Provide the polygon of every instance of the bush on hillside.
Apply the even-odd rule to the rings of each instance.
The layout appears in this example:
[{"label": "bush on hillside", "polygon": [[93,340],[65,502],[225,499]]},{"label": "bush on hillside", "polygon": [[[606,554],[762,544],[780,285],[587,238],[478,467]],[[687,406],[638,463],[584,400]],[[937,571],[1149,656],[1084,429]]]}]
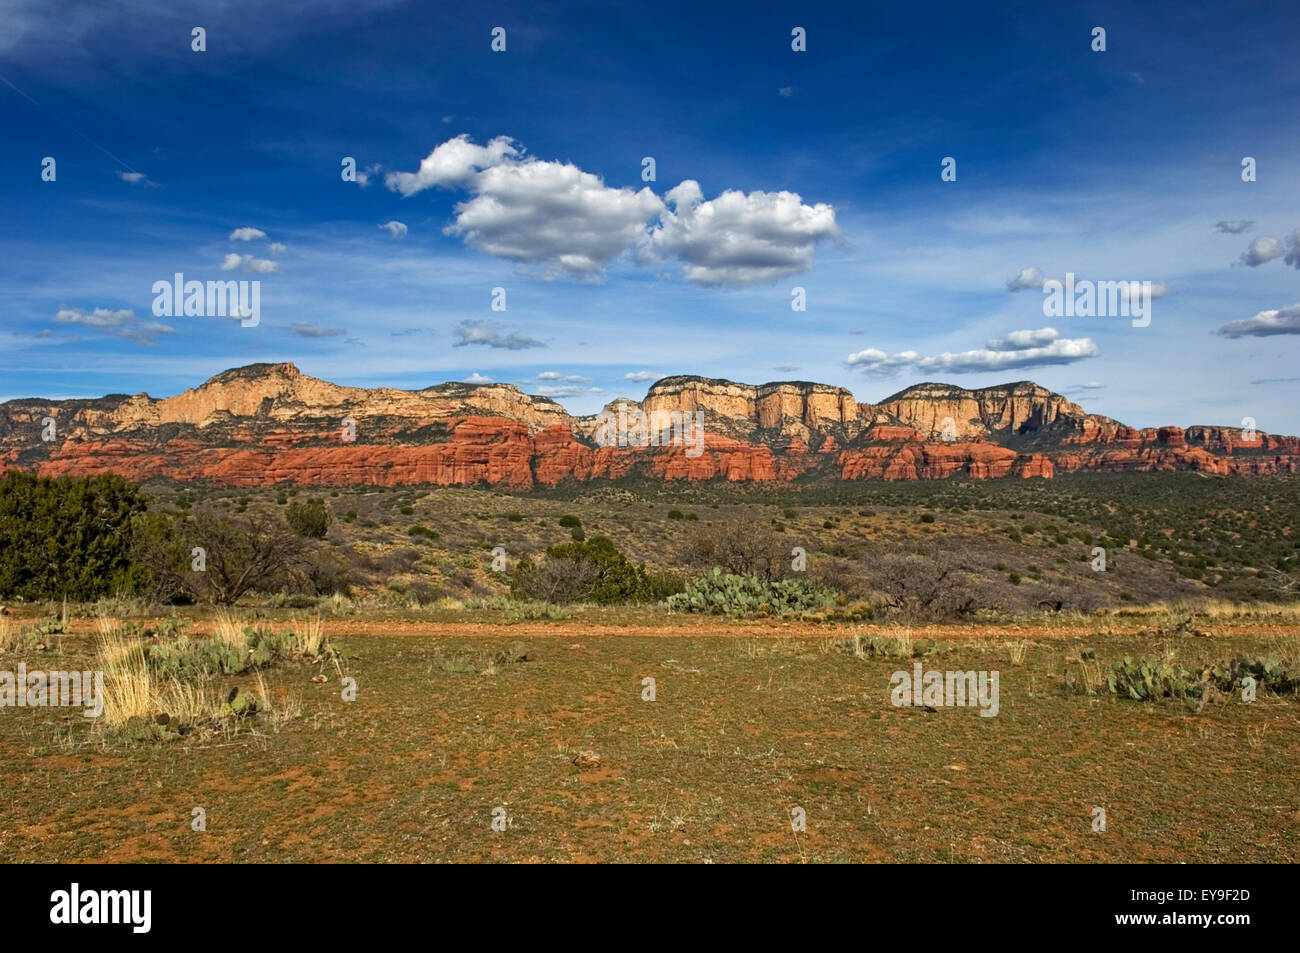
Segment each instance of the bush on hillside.
[{"label": "bush on hillside", "polygon": [[611,539],[602,535],[595,535],[587,539],[549,547],[538,561],[522,559],[510,576],[511,595],[516,598],[541,600],[554,603],[584,602],[609,605],[648,601],[657,597],[669,583],[663,577],[647,573],[643,567],[633,563],[619,551]]},{"label": "bush on hillside", "polygon": [[288,505],[285,511],[285,518],[289,525],[299,536],[315,539],[324,539],[331,521],[329,512],[322,502],[309,501],[305,503],[294,502]]}]

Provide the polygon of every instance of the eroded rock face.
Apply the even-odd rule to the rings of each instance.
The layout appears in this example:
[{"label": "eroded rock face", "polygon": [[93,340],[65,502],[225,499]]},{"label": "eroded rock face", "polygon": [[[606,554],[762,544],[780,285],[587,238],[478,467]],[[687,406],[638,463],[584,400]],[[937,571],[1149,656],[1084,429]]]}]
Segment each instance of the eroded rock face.
[{"label": "eroded rock face", "polygon": [[1011,436],[1042,429],[1063,419],[1082,421],[1086,416],[1079,406],[1031,382],[1020,382],[972,391],[944,384],[926,383],[913,386],[882,401],[875,407],[925,436],[942,437],[947,421],[952,422],[956,438]]},{"label": "eroded rock face", "polygon": [[[860,403],[845,389],[803,381],[752,385],[694,377],[671,377],[655,383],[641,402],[621,398],[606,409],[702,415],[703,442],[696,446],[600,446],[598,417],[574,418],[553,400],[526,395],[511,385],[447,383],[419,390],[347,388],[304,375],[291,363],[233,368],[180,395],[158,400],[142,394],[64,401],[26,399],[0,404],[0,463],[50,475],[115,472],[136,480],[159,476],[229,485],[478,484],[518,487],[639,475],[664,480],[788,481],[804,475],[836,479],[1051,478],[1056,472],[1190,470],[1220,474],[1300,473],[1300,438],[1205,426],[1135,429],[1098,415],[1028,381],[971,391],[938,383],[917,384],[875,405]],[[56,421],[56,440],[40,439],[46,417]]]},{"label": "eroded rock face", "polygon": [[806,443],[812,434],[819,432],[855,435],[862,430],[860,407],[850,392],[842,388],[807,382],[777,382],[757,386],[697,377],[680,376],[662,379],[651,386],[641,406],[646,413],[667,411],[685,413],[704,412],[706,424],[730,436],[749,440],[770,439],[774,436],[795,437]]}]

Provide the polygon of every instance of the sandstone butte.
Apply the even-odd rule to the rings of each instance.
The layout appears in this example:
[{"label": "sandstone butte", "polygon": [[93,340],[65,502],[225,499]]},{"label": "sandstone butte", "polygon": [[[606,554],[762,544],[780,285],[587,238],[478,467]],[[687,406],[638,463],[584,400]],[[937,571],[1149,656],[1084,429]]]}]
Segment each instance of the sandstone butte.
[{"label": "sandstone butte", "polygon": [[[693,456],[683,446],[600,446],[598,416],[574,417],[549,398],[526,395],[511,384],[445,383],[418,390],[348,388],[304,375],[291,363],[252,365],[222,372],[202,385],[172,397],[112,395],[90,400],[19,399],[0,404],[0,464],[44,475],[117,473],[133,480],[162,477],[232,486],[398,484],[489,485],[513,487],[627,477],[672,480],[788,481],[803,476],[833,480],[1052,477],[1057,473],[1189,470],[1213,474],[1294,474],[1300,465],[1300,438],[1205,426],[1136,429],[1092,413],[1029,381],[973,390],[933,382],[914,385],[873,405],[858,402],[846,389],[803,381],[751,385],[685,375],[656,381],[641,403],[620,397],[605,410],[703,414],[703,452]],[[45,418],[55,419],[55,441],[42,441]]]}]

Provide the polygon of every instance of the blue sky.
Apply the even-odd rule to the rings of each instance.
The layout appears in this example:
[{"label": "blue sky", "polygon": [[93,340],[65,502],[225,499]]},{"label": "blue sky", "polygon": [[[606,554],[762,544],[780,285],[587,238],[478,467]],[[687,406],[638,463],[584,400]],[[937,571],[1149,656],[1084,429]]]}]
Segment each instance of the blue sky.
[{"label": "blue sky", "polygon": [[[1229,4],[649,4],[484,4],[465,11],[427,3],[58,3],[0,0],[0,215],[0,398],[177,392],[233,365],[291,359],[306,373],[349,385],[415,387],[456,379],[508,381],[589,414],[616,396],[641,397],[654,377],[686,372],[755,383],[796,378],[842,385],[869,402],[926,379],[974,387],[1029,378],[1135,426],[1255,421],[1263,431],[1300,433],[1300,156],[1299,9]],[[1146,328],[1121,317],[1044,317],[1041,281],[1071,272],[1084,279],[1151,281],[1158,293]],[[261,281],[261,323],[251,328],[216,317],[155,317],[152,286],[179,271],[188,279]],[[366,182],[343,182],[340,162],[351,156]],[[956,159],[956,181],[940,180],[943,157]],[[1244,156],[1256,159],[1256,182],[1241,181]],[[791,50],[792,28],[806,29],[806,51]],[[791,310],[792,288],[806,289],[806,311]],[[192,28],[205,28],[206,51],[192,51]],[[56,159],[56,180],[41,181],[44,157]],[[1106,51],[1091,50],[1096,26],[1106,29]],[[506,310],[492,311],[493,288],[505,288]],[[490,49],[496,26],[505,28],[505,52]],[[655,181],[642,180],[645,156],[655,157]]]}]

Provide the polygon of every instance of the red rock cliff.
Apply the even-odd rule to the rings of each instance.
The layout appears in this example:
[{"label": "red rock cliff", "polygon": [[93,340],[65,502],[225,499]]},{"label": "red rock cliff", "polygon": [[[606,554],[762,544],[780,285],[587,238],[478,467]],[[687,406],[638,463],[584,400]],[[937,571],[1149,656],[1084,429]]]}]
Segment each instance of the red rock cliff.
[{"label": "red rock cliff", "polygon": [[[607,416],[574,417],[550,399],[526,395],[511,385],[446,383],[416,391],[343,387],[302,374],[292,363],[234,368],[172,398],[114,395],[92,400],[17,400],[0,405],[0,463],[48,475],[117,472],[135,480],[158,476],[242,486],[290,483],[309,485],[487,484],[518,487],[639,475],[645,479],[786,481],[806,474],[833,479],[1051,478],[1056,472],[1190,470],[1221,474],[1296,473],[1300,468],[1300,439],[1219,427],[1133,429],[1107,417],[1085,414],[1079,406],[1028,381],[971,391],[937,382],[913,386],[874,405],[859,403],[848,390],[806,381],[752,385],[695,377],[669,377],[653,385],[642,402],[621,399],[607,406]],[[621,417],[687,424],[687,430],[611,440],[608,425]],[[42,441],[43,421],[54,418],[55,440]]]}]

